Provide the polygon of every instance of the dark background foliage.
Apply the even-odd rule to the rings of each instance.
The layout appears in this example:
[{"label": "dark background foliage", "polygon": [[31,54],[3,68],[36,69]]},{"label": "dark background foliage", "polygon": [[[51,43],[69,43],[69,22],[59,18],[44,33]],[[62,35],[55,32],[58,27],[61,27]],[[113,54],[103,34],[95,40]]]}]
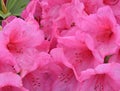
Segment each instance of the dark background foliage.
[{"label": "dark background foliage", "polygon": [[0,23],[1,25],[1,21],[11,15],[13,15],[19,17],[21,13],[26,6],[28,4],[29,0],[0,0]]}]

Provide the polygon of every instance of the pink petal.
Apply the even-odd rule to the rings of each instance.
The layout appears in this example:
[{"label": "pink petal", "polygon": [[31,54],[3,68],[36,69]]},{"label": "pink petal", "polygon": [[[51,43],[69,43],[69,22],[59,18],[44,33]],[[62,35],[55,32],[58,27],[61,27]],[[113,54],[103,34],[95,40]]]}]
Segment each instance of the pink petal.
[{"label": "pink petal", "polygon": [[[119,75],[120,71],[119,73],[120,69],[120,64],[115,63],[112,63],[108,64],[104,64],[98,65],[95,69],[91,69],[90,71],[90,69],[85,71],[86,72],[83,72],[80,78],[81,82],[81,90],[79,91],[87,91],[88,87],[90,91],[98,90],[98,91],[102,90],[107,91],[118,91],[120,89],[119,85],[120,87],[120,81],[119,83],[120,78]],[[88,77],[85,77],[86,76]]]},{"label": "pink petal", "polygon": [[22,86],[22,81],[20,77],[20,76],[17,75],[13,73],[10,72],[6,73],[1,73],[0,76],[0,91],[29,91],[23,87]]}]

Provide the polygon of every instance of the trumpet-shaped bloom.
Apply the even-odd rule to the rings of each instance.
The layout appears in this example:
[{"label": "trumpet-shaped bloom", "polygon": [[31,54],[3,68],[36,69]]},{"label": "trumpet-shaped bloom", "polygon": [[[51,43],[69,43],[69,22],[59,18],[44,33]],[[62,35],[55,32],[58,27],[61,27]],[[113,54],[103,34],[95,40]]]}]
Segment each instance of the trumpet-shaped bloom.
[{"label": "trumpet-shaped bloom", "polygon": [[[0,32],[0,91],[120,91],[120,29],[120,16],[120,1],[118,0],[30,0],[28,4],[21,14],[21,17],[10,16],[2,21],[2,29]],[[8,8],[7,3],[10,3],[6,0],[6,7]],[[22,17],[24,19],[19,19]]]},{"label": "trumpet-shaped bloom", "polygon": [[[67,66],[62,63],[62,61],[60,62],[59,60],[63,60],[64,61],[63,59],[59,59],[57,55],[53,56],[52,57],[52,61],[51,58],[46,60],[49,60],[46,65],[44,63],[42,66],[38,66],[38,68],[34,69],[36,70],[30,72],[23,77],[23,86],[29,90],[30,91],[36,91],[40,90],[38,91],[44,91],[42,90],[47,91],[73,91],[75,89],[75,91],[77,91],[78,88],[79,90],[79,85],[80,85],[78,81],[76,80],[73,70]],[[41,62],[44,62],[44,60],[41,60]],[[75,86],[76,88],[74,88]]]},{"label": "trumpet-shaped bloom", "polygon": [[107,64],[103,64],[99,65],[94,69],[89,69],[85,71],[84,71],[80,74],[82,74],[80,77],[81,84],[81,88],[80,91],[88,91],[88,87],[89,89],[89,91],[119,91],[120,89],[120,76],[119,78],[120,70],[120,64],[114,63],[111,63]]},{"label": "trumpet-shaped bloom", "polygon": [[[10,53],[14,54],[18,54],[24,52],[26,49],[33,48],[41,44],[43,40],[44,36],[43,38],[43,33],[39,30],[34,30],[37,28],[32,27],[31,24],[28,23],[20,19],[14,19],[14,20],[4,27],[4,28],[1,35],[3,37],[0,40],[1,40],[0,43],[1,43],[0,45],[4,47],[5,48],[7,48],[4,50],[8,50]],[[3,41],[4,43],[4,44],[2,43]]]},{"label": "trumpet-shaped bloom", "polygon": [[[75,71],[78,77],[79,75],[80,77],[81,71],[85,70],[89,68],[94,68],[94,67],[102,62],[102,59],[99,55],[95,50],[95,49],[90,48],[85,41],[80,41],[76,39],[74,38],[76,37],[62,37],[58,39],[59,47],[63,48],[63,52],[65,56],[66,57],[68,62],[73,66],[73,68]],[[58,51],[56,50],[55,52],[57,53]],[[62,51],[61,52],[62,54]]]},{"label": "trumpet-shaped bloom", "polygon": [[[35,30],[38,28],[32,27],[35,25],[31,26],[32,24],[26,22],[21,19],[17,18],[16,18],[4,27],[2,32],[0,34],[0,48],[1,46],[0,52],[4,54],[1,54],[0,57],[3,58],[3,60],[7,58],[7,60],[13,60],[14,63],[20,67],[21,71],[26,69],[24,68],[28,67],[29,69],[30,65],[34,68],[33,64],[38,62],[37,54],[39,55],[36,49],[37,46],[41,44],[44,39],[44,36],[42,32],[40,31],[42,30]],[[3,57],[7,56],[6,57],[6,58]],[[36,61],[35,59],[36,57]]]},{"label": "trumpet-shaped bloom", "polygon": [[[83,23],[80,28],[81,28],[80,31],[81,32],[82,30],[85,34],[89,34],[93,40],[93,45],[96,50],[97,48],[97,50],[103,58],[107,55],[109,55],[113,53],[115,53],[116,49],[117,51],[118,46],[116,42],[119,40],[119,30],[120,30],[118,25],[117,24],[114,16],[111,9],[108,7],[103,7],[105,8],[100,8],[96,14],[93,14],[85,18],[87,19],[83,20]],[[80,33],[77,34],[80,40],[80,35],[79,35]]]},{"label": "trumpet-shaped bloom", "polygon": [[73,72],[71,71],[73,70],[68,69],[64,66],[60,66],[55,64],[51,64],[47,65],[47,67],[42,68],[44,69],[38,69],[32,72],[27,74],[23,79],[23,83],[24,87],[30,90],[31,91],[36,91],[40,90],[38,91],[44,91],[42,90],[47,91],[73,91],[73,87],[75,87],[78,83],[78,82],[75,77]]}]

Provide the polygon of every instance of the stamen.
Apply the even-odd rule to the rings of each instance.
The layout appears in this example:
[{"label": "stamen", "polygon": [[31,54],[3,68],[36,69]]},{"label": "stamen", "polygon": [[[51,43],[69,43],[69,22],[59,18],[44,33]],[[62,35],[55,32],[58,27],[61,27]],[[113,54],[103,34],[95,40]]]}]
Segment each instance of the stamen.
[{"label": "stamen", "polygon": [[18,48],[15,44],[11,43],[9,43],[7,44],[7,48],[10,52],[23,53],[23,50],[22,52],[23,48]]}]

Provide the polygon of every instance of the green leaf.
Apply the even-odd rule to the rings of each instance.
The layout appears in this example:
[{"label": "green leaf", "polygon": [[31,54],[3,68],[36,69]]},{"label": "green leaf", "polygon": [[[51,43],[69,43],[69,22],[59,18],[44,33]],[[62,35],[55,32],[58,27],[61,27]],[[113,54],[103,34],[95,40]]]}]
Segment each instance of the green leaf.
[{"label": "green leaf", "polygon": [[21,13],[26,6],[28,4],[29,0],[7,0],[7,8],[9,11],[9,13],[10,11],[12,15],[20,16]]},{"label": "green leaf", "polygon": [[0,10],[2,10],[1,0],[0,1]]},{"label": "green leaf", "polygon": [[6,6],[9,11],[11,10],[11,7],[12,9],[15,4],[17,0],[7,0]]},{"label": "green leaf", "polygon": [[0,13],[0,17],[2,17],[4,19],[12,14],[10,12],[7,12],[5,15],[1,10]]}]

